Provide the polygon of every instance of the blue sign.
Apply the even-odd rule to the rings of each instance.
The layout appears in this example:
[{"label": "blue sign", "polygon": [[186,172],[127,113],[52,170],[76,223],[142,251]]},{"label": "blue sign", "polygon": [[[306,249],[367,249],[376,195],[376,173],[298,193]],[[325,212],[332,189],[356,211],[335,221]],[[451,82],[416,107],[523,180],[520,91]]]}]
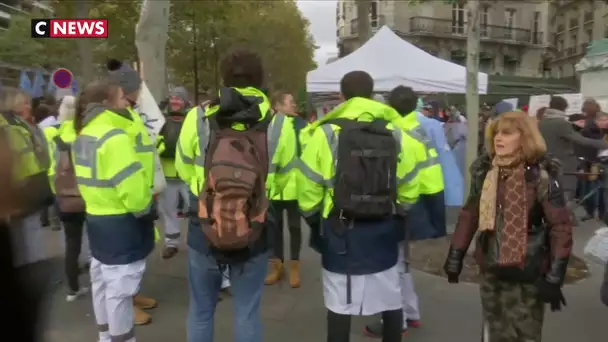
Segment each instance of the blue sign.
[{"label": "blue sign", "polygon": [[51,77],[52,78],[52,82],[54,83],[56,87],[64,89],[70,87],[72,83],[73,79],[72,73],[68,70],[64,68],[60,68],[60,69],[55,70]]}]

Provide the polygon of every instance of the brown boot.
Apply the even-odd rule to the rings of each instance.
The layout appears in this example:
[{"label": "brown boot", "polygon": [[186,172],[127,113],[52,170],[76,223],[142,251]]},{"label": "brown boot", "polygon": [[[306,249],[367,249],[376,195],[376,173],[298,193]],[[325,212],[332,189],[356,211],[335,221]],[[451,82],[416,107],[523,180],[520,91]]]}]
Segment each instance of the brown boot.
[{"label": "brown boot", "polygon": [[145,325],[150,323],[151,321],[151,316],[147,313],[145,312],[141,309],[136,306],[134,306],[134,324],[137,325]]},{"label": "brown boot", "polygon": [[269,261],[269,271],[265,279],[265,285],[273,285],[279,282],[281,279],[283,275],[284,270],[282,261],[280,259],[272,258]]},{"label": "brown boot", "polygon": [[296,260],[292,260],[291,262],[290,260],[290,267],[289,282],[291,287],[294,288],[299,288],[300,286],[300,261]]},{"label": "brown boot", "polygon": [[151,298],[147,297],[138,294],[136,295],[135,295],[133,299],[134,305],[135,306],[141,309],[151,309],[156,308],[157,304],[156,300]]}]

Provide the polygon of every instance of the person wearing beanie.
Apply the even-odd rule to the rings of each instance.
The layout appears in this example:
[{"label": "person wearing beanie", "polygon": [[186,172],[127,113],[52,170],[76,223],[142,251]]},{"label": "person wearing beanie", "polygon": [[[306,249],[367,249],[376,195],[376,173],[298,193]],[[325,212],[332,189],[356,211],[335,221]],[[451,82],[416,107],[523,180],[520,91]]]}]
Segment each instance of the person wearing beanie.
[{"label": "person wearing beanie", "polygon": [[162,169],[167,181],[167,186],[163,192],[159,195],[159,211],[165,232],[164,248],[162,254],[163,259],[169,259],[176,255],[178,251],[181,236],[178,210],[178,206],[180,198],[185,202],[183,207],[188,208],[189,193],[187,187],[184,182],[179,179],[175,166],[175,154],[176,144],[185,117],[190,107],[189,96],[187,90],[183,87],[176,87],[170,91],[170,95],[167,100],[166,113],[166,121],[165,125],[161,130],[158,144],[162,150],[160,154]]},{"label": "person wearing beanie", "polygon": [[[131,127],[124,127],[126,131],[136,147],[137,155],[145,170],[151,190],[154,185],[155,161],[155,156],[156,150],[151,138],[142,118],[133,108],[136,107],[142,83],[140,76],[134,69],[127,64],[115,59],[110,59],[107,63],[108,76],[109,80],[119,85],[122,89],[124,94],[130,105],[127,109],[131,116],[129,123]],[[137,294],[134,298],[135,325],[148,324],[151,320],[150,315],[142,310],[155,308],[158,303],[154,299]]]}]

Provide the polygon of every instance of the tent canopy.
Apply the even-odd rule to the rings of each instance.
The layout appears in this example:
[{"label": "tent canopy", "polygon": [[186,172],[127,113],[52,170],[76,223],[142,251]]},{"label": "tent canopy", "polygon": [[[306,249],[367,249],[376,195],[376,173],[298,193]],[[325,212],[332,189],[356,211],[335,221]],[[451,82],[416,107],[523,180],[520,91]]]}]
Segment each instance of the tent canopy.
[{"label": "tent canopy", "polygon": [[[389,91],[400,85],[409,86],[418,92],[439,93],[466,93],[466,68],[457,64],[435,57],[401,38],[385,25],[364,45],[349,55],[332,63],[320,67],[307,73],[307,91],[311,93],[324,92],[339,92],[340,80],[346,73],[357,70],[363,70],[370,74],[374,80],[374,90],[378,92]],[[488,79],[487,74],[478,72],[478,92],[486,95]]]}]

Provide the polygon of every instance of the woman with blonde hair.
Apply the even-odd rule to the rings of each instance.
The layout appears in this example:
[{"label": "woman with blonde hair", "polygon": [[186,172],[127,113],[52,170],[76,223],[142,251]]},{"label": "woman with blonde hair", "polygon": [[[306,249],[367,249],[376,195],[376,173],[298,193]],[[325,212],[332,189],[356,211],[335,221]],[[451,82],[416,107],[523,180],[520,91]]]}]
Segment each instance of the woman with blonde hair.
[{"label": "woman with blonde hair", "polygon": [[470,167],[472,182],[469,195],[458,220],[444,268],[450,283],[456,283],[463,266],[463,259],[473,238],[477,235],[475,257],[482,275],[480,287],[486,340],[490,342],[522,341],[541,342],[545,302],[549,304],[552,311],[559,311],[566,302],[561,290],[564,280],[572,246],[572,224],[562,189],[558,180],[560,166],[559,162],[546,154],[546,145],[538,129],[537,120],[521,112],[508,112],[502,114],[490,123],[486,131],[486,153],[479,157]]}]

